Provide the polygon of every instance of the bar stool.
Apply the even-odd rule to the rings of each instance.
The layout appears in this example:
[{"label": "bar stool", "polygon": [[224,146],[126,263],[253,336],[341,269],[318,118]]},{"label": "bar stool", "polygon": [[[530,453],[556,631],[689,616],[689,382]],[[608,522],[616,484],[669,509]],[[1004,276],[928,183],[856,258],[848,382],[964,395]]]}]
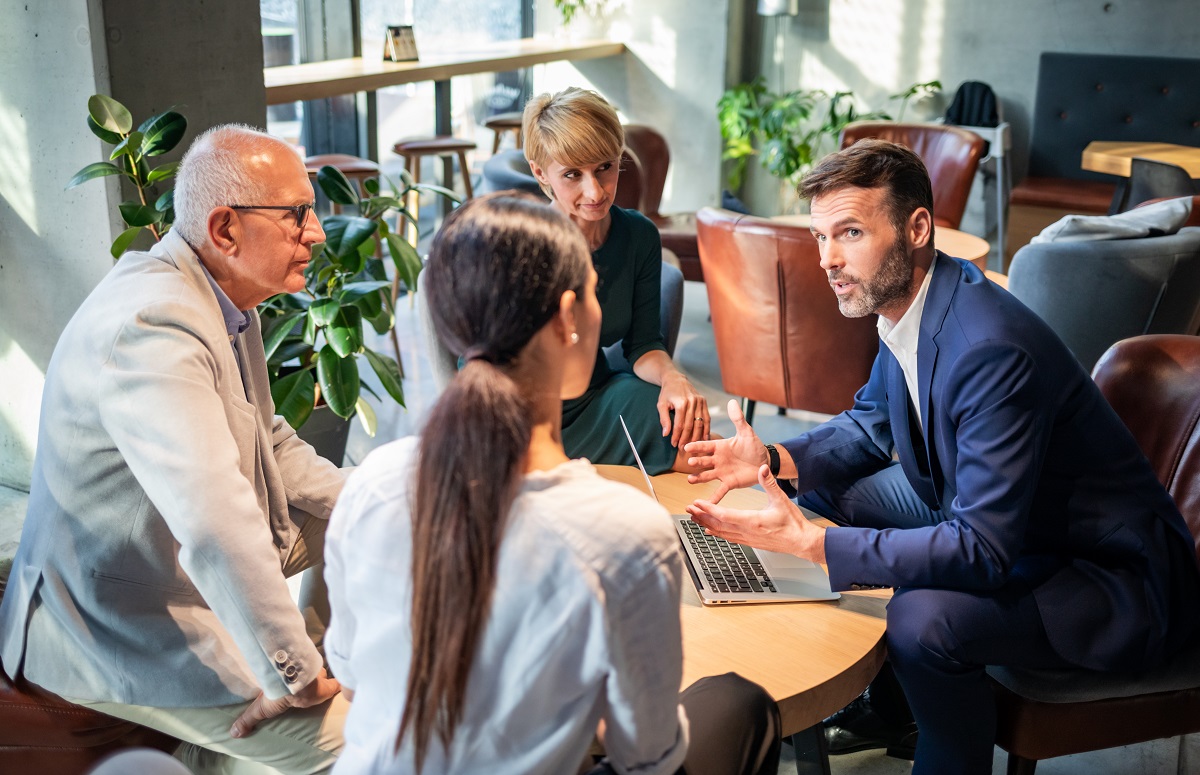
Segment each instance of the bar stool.
[{"label": "bar stool", "polygon": [[[420,182],[420,161],[424,156],[457,156],[463,180],[466,199],[473,198],[473,190],[466,158],[466,151],[477,149],[476,143],[450,136],[438,136],[427,138],[414,138],[397,142],[393,147],[393,151],[405,159],[405,167],[415,184]],[[419,191],[410,192],[408,209],[412,217],[406,233],[411,244],[416,247],[418,238],[416,223],[419,212]],[[445,181],[449,188],[451,181]]]},{"label": "bar stool", "polygon": [[505,112],[488,117],[484,122],[484,126],[494,132],[493,155],[498,151],[504,134],[508,132],[515,132],[516,138],[516,148],[520,150],[523,146],[523,112]]},{"label": "bar stool", "polygon": [[[315,184],[318,171],[324,166],[333,166],[343,173],[357,188],[360,198],[364,193],[363,183],[370,178],[379,178],[382,173],[378,164],[370,160],[346,154],[321,154],[304,158],[304,163],[308,174]],[[332,202],[332,212],[341,213],[341,205]]]}]

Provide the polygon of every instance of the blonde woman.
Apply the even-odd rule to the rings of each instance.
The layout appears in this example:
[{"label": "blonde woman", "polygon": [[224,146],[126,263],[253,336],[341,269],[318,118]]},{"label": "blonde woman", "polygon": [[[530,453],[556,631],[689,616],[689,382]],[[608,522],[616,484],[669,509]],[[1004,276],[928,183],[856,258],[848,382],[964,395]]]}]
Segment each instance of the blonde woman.
[{"label": "blonde woman", "polygon": [[684,444],[710,438],[710,418],[706,400],[674,365],[665,348],[660,329],[661,244],[657,228],[639,212],[614,206],[624,139],[623,128],[614,108],[595,92],[570,87],[554,95],[542,94],[527,103],[523,116],[524,150],[532,171],[555,208],[569,218],[584,235],[599,279],[598,294],[605,317],[598,345],[603,348],[620,340],[634,373],[612,371],[598,347],[590,385],[581,397],[563,403],[563,436],[566,453],[600,463],[633,465],[634,461],[617,418],[623,415],[649,473],[689,470]]}]

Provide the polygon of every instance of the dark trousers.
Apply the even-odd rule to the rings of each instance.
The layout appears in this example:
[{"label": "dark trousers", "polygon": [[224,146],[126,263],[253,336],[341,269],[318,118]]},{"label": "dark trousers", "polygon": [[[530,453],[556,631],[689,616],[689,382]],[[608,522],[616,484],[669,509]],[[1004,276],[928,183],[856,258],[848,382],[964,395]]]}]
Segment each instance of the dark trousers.
[{"label": "dark trousers", "polygon": [[[689,743],[684,765],[677,775],[775,775],[778,769],[781,737],[781,723],[777,705],[761,687],[734,673],[697,680],[681,693],[680,702],[687,714],[689,725]],[[590,771],[587,775],[608,775],[614,772],[605,761]]]},{"label": "dark trousers", "polygon": [[[898,589],[888,606],[886,635],[889,658],[920,731],[913,774],[991,773],[996,720],[993,694],[984,670],[985,664],[1038,668],[1066,668],[1072,666],[1052,649],[1029,584],[1015,581],[998,590],[976,592],[941,589]],[[898,463],[845,489],[821,489],[800,495],[798,503],[842,525],[877,528],[895,527],[910,528],[936,524],[948,518],[942,512],[929,509],[913,492]]]}]

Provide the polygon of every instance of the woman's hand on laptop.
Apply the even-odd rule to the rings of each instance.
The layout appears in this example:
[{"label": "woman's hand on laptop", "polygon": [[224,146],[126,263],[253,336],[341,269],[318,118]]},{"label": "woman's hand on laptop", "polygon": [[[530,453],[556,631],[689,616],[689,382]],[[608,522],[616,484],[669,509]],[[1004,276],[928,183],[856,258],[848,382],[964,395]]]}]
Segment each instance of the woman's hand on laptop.
[{"label": "woman's hand on laptop", "polygon": [[759,549],[790,554],[819,563],[825,563],[824,539],[826,530],[810,522],[799,508],[782,490],[765,463],[758,468],[757,477],[768,497],[768,505],[763,510],[744,510],[722,507],[712,501],[698,500],[685,508],[693,521],[705,528],[708,533],[735,543],[748,545]]},{"label": "woman's hand on laptop", "polygon": [[733,421],[736,433],[732,438],[707,441],[695,441],[687,444],[684,449],[688,455],[688,464],[700,470],[698,474],[689,474],[688,481],[693,484],[720,481],[719,485],[710,498],[712,503],[719,503],[729,490],[753,486],[758,481],[758,468],[767,462],[767,454],[763,443],[745,419],[736,400],[730,400],[728,407],[729,418]]}]

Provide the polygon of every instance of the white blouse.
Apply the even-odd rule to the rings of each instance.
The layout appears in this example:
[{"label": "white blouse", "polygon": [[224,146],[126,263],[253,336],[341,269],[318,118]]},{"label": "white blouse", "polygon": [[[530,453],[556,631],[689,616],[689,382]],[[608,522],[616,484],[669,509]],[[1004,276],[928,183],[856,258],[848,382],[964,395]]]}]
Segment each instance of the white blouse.
[{"label": "white blouse", "polygon": [[[465,713],[447,753],[435,733],[431,738],[423,773],[573,773],[583,759],[601,718],[606,722],[606,748],[611,762],[620,773],[675,773],[687,750],[687,719],[678,702],[682,665],[679,613],[681,566],[676,535],[666,511],[636,489],[603,479],[587,461],[577,459],[548,471],[528,473],[512,509],[502,543],[490,614],[469,678]],[[409,492],[416,467],[417,439],[411,436],[379,448],[351,475],[333,513],[326,537],[326,575],[333,615],[326,639],[327,658],[334,675],[355,694],[344,732],[345,747],[334,769],[335,774],[413,772],[411,734],[394,753],[411,659],[411,533]]]}]

